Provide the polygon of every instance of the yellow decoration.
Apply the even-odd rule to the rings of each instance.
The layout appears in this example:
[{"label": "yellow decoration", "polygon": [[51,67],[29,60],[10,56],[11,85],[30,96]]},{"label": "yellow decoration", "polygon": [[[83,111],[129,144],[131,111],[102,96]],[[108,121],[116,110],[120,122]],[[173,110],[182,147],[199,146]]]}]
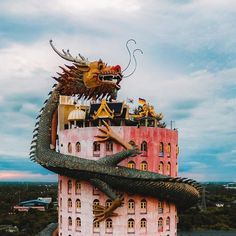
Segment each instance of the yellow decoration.
[{"label": "yellow decoration", "polygon": [[114,117],[114,111],[111,110],[107,104],[105,99],[103,99],[99,108],[97,111],[97,112],[94,113],[93,118],[93,119],[104,118],[109,118],[113,119]]},{"label": "yellow decoration", "polygon": [[[159,120],[163,119],[163,115],[164,114],[160,113],[159,114],[155,112],[154,107],[155,106],[150,105],[143,99],[141,100],[144,101],[145,101],[142,105],[142,106],[139,107],[142,109],[139,109],[138,114],[135,114],[131,116],[134,118],[140,118],[147,117],[151,117],[155,118]],[[140,102],[140,99],[139,100]]]}]

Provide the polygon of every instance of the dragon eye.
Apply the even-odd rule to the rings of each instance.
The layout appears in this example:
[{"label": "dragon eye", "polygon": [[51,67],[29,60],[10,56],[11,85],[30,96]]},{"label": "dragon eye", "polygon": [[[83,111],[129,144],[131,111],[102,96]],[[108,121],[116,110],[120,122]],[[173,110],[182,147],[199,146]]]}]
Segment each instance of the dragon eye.
[{"label": "dragon eye", "polygon": [[103,68],[103,64],[99,64],[98,67],[99,70],[102,70]]}]

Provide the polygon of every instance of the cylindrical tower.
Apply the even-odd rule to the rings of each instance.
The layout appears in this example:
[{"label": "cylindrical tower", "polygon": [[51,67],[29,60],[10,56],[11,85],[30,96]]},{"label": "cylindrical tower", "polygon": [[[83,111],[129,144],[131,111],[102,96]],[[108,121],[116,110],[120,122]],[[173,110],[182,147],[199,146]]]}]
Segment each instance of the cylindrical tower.
[{"label": "cylindrical tower", "polygon": [[[175,236],[177,231],[177,211],[174,204],[165,200],[146,196],[125,194],[122,206],[116,209],[117,216],[109,217],[101,222],[93,223],[94,218],[93,211],[93,205],[98,204],[107,207],[113,202],[102,192],[97,189],[87,181],[81,181],[71,178],[65,176],[59,175],[58,195],[59,205],[59,236],[80,235],[112,235],[123,236],[127,235],[170,236]],[[120,163],[120,166],[158,173],[173,177],[177,177],[178,167],[178,134],[177,130],[172,130],[155,126],[154,124],[149,126],[143,125],[133,125],[118,119],[115,115],[112,120],[108,119],[111,123],[115,124],[116,117],[119,121],[115,126],[110,126],[112,130],[125,140],[137,146],[142,153],[134,157],[130,157]],[[86,107],[82,108],[75,107],[71,104],[61,103],[59,109],[59,118],[60,128],[58,134],[59,139],[58,146],[60,153],[84,158],[94,160],[98,160],[102,157],[120,152],[124,147],[110,140],[100,143],[95,140],[100,130],[94,125],[101,124],[100,119],[107,119],[109,114],[104,115],[98,114],[98,119],[90,119],[94,113],[96,113],[102,105],[99,103]],[[105,104],[110,107],[117,106],[118,102]],[[96,105],[97,109],[93,110]]]}]

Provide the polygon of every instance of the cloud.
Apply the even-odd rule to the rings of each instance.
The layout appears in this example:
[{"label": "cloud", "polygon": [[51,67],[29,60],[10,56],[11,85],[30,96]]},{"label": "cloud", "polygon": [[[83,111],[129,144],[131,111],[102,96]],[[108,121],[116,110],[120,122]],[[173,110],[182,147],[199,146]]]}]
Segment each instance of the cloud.
[{"label": "cloud", "polygon": [[[53,52],[48,43],[49,38],[53,38],[58,49],[69,48],[73,55],[80,53],[90,60],[102,59],[110,64],[119,64],[124,68],[128,61],[128,56],[124,46],[127,39],[133,36],[138,42],[130,48],[141,47],[145,55],[137,55],[138,66],[135,74],[131,77],[122,79],[122,88],[119,94],[121,100],[130,97],[137,99],[142,96],[155,105],[158,112],[163,112],[167,125],[173,119],[179,131],[179,139],[181,151],[180,158],[180,174],[187,175],[194,173],[201,179],[211,178],[223,175],[222,166],[228,167],[235,180],[235,174],[229,166],[234,165],[235,155],[235,132],[236,74],[235,39],[236,33],[234,25],[236,19],[235,8],[235,1],[163,1],[146,1],[132,0],[128,2],[123,0],[113,1],[104,0],[75,1],[66,2],[61,0],[43,2],[24,0],[0,1],[0,6],[2,10],[0,26],[4,29],[1,33],[0,58],[1,62],[0,97],[1,134],[0,155],[23,159],[27,156],[35,119],[50,88],[54,81],[49,77],[55,75],[59,65],[66,63]],[[207,164],[207,168],[200,168],[197,163]],[[135,67],[132,63],[130,71]]]},{"label": "cloud", "polygon": [[45,175],[44,175],[37,173],[26,172],[14,171],[0,171],[0,181],[38,181],[36,182],[40,181],[53,182],[57,180],[56,175],[51,174]]}]

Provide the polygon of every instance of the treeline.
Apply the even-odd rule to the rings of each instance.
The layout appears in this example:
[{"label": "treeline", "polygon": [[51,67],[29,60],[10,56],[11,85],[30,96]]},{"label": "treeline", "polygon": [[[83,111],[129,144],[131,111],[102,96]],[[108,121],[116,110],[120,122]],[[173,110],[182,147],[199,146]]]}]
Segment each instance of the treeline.
[{"label": "treeline", "polygon": [[28,212],[13,212],[13,206],[18,204],[20,201],[24,201],[38,198],[39,197],[52,197],[53,201],[57,200],[57,183],[22,183],[18,184],[12,183],[0,183],[0,202],[1,206],[0,211],[0,225],[8,225],[17,226],[20,232],[10,233],[4,232],[0,232],[0,236],[30,236],[34,235],[39,232],[44,228],[51,222],[57,222],[57,208],[51,208],[45,212],[40,212],[31,208]]},{"label": "treeline", "polygon": [[[236,229],[236,190],[226,189],[223,185],[217,184],[219,185],[213,184],[208,184],[204,186],[206,190],[206,195],[205,199],[206,205],[206,209],[202,209],[202,199],[200,199],[198,207],[194,207],[184,212],[179,212],[179,219],[178,230],[183,231],[190,230],[188,231],[195,230],[227,230]],[[221,207],[216,207],[216,204],[222,204]]]}]

